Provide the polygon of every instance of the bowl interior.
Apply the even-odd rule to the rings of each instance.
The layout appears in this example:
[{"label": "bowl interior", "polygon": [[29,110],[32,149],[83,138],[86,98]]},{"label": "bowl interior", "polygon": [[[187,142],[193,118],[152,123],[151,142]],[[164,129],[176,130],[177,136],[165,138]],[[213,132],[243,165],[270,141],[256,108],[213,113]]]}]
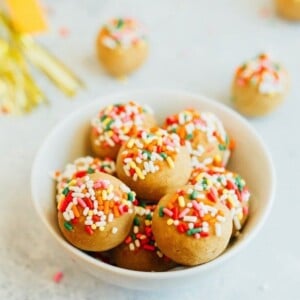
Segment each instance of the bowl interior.
[{"label": "bowl interior", "polygon": [[[185,271],[193,269],[204,270],[226,259],[248,242],[257,232],[263,223],[271,206],[274,190],[274,173],[272,164],[267,150],[259,137],[245,120],[232,110],[218,103],[204,97],[183,92],[161,91],[150,90],[124,93],[101,98],[72,114],[56,127],[46,139],[39,151],[32,170],[32,190],[34,204],[40,216],[48,228],[61,243],[75,254],[83,259],[92,259],[80,251],[70,246],[63,238],[57,226],[54,183],[49,175],[51,171],[62,169],[65,165],[78,157],[89,154],[87,137],[89,129],[90,119],[98,113],[99,109],[109,104],[131,100],[148,105],[153,109],[160,124],[167,115],[178,112],[183,109],[192,107],[202,111],[209,111],[214,113],[222,120],[229,135],[235,139],[237,146],[231,158],[228,169],[239,173],[246,181],[252,194],[251,200],[250,215],[241,235],[219,258],[207,264],[187,269]],[[165,273],[171,274],[183,272],[184,270],[159,273],[163,276],[169,276]],[[100,267],[104,267],[104,263],[94,260],[94,264]],[[125,270],[127,274],[137,272]],[[150,272],[147,276],[158,276]]]}]

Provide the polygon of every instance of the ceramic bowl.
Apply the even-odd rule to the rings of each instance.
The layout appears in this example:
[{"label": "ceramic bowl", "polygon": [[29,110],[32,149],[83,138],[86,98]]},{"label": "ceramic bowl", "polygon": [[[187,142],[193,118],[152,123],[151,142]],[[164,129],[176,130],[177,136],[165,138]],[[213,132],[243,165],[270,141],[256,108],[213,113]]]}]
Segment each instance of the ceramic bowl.
[{"label": "ceramic bowl", "polygon": [[[223,263],[230,260],[240,251],[255,237],[267,218],[274,197],[275,183],[275,176],[274,169],[270,155],[258,134],[245,119],[229,108],[215,101],[202,96],[179,91],[153,90],[143,90],[123,93],[102,97],[72,113],[56,126],[46,138],[38,152],[33,166],[31,182],[32,186],[32,196],[35,208],[41,220],[46,226],[49,232],[73,260],[77,264],[84,270],[109,283],[128,288],[150,290],[162,287],[172,287],[186,283],[200,282],[201,278],[213,273],[217,269],[222,267]],[[97,260],[69,244],[63,237],[57,225],[55,197],[55,184],[48,174],[52,171],[63,168],[66,164],[81,156],[88,155],[88,133],[91,119],[102,107],[119,102],[124,102],[133,100],[139,103],[148,105],[153,108],[158,120],[162,122],[167,115],[178,112],[183,109],[190,107],[203,111],[209,111],[214,113],[222,120],[227,131],[235,140],[237,146],[231,158],[228,169],[240,173],[245,179],[252,194],[249,218],[240,236],[228,247],[224,253],[214,260],[205,264],[189,268],[185,267],[166,272],[142,272],[129,270],[116,267]]]}]

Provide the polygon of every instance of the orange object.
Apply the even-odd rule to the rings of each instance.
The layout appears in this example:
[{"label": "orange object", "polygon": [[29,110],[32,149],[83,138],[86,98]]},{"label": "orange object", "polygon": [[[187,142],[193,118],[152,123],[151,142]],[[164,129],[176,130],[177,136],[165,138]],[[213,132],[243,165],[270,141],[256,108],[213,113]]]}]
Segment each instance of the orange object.
[{"label": "orange object", "polygon": [[45,31],[47,28],[46,20],[42,9],[38,1],[39,0],[6,0],[7,5],[10,13],[12,22],[16,30],[21,33],[35,33]]}]

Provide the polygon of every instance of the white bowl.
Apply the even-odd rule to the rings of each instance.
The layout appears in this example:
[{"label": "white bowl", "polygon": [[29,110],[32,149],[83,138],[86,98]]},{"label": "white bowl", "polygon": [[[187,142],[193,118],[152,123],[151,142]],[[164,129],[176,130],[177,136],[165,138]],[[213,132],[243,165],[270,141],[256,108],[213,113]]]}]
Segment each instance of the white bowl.
[{"label": "white bowl", "polygon": [[[161,287],[172,287],[201,280],[201,276],[206,277],[209,271],[214,270],[242,249],[258,233],[266,219],[270,210],[273,199],[275,187],[275,173],[270,156],[262,140],[245,119],[229,108],[221,104],[202,96],[178,91],[152,90],[142,90],[107,96],[99,99],[73,113],[60,123],[54,129],[46,139],[37,154],[32,171],[32,193],[34,205],[41,219],[49,231],[75,262],[90,273],[99,278],[112,284],[135,289],[155,289]],[[250,215],[241,235],[223,254],[213,261],[199,266],[166,272],[153,273],[133,271],[119,268],[99,261],[70,245],[62,236],[57,225],[54,184],[49,175],[50,171],[61,169],[76,158],[87,154],[87,141],[90,119],[98,113],[99,109],[109,104],[128,101],[133,100],[143,104],[148,104],[153,108],[160,122],[168,115],[188,107],[192,107],[202,111],[209,111],[215,113],[223,122],[228,133],[235,139],[237,147],[233,154],[228,168],[241,174],[245,179],[252,193]]]}]

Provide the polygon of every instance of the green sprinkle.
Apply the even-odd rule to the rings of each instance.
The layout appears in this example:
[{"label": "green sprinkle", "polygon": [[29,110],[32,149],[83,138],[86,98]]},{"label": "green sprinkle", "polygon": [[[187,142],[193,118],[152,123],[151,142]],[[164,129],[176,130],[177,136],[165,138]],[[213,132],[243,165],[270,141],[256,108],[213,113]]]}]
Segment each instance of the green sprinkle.
[{"label": "green sprinkle", "polygon": [[219,144],[218,147],[220,151],[225,151],[226,150],[226,146],[222,144]]},{"label": "green sprinkle", "polygon": [[130,235],[133,241],[137,240],[136,239],[136,237],[134,233],[133,233]]},{"label": "green sprinkle", "polygon": [[163,152],[159,154],[161,155],[160,156],[165,160],[167,159],[167,154]]},{"label": "green sprinkle", "polygon": [[139,203],[139,207],[140,206],[144,208],[146,207],[146,203],[142,201],[140,201]]},{"label": "green sprinkle", "polygon": [[171,129],[171,133],[177,133],[177,129],[175,127]]},{"label": "green sprinkle", "polygon": [[191,236],[192,235],[197,234],[195,233],[199,233],[203,230],[200,228],[191,228],[193,229],[189,229],[187,232],[187,235]]},{"label": "green sprinkle", "polygon": [[69,192],[69,187],[65,187],[62,192],[64,196],[65,195],[66,196]]},{"label": "green sprinkle", "polygon": [[242,178],[239,176],[237,176],[235,180],[236,185],[241,193],[241,191],[242,191],[244,187],[244,183],[242,182]]},{"label": "green sprinkle", "polygon": [[111,170],[111,165],[107,164],[103,164],[102,167],[103,168],[110,168]]},{"label": "green sprinkle", "polygon": [[152,216],[150,212],[149,214],[146,215],[146,220],[152,220]]},{"label": "green sprinkle", "polygon": [[159,217],[164,217],[164,212],[163,211],[164,207],[162,206],[160,206],[159,211]]},{"label": "green sprinkle", "polygon": [[225,139],[225,143],[227,147],[229,144],[229,139],[228,135],[226,135]]},{"label": "green sprinkle", "polygon": [[100,119],[101,123],[102,122],[107,118],[107,115],[103,115]]},{"label": "green sprinkle", "polygon": [[114,121],[113,119],[109,121],[105,129],[107,131],[111,129],[111,125],[115,122]]},{"label": "green sprinkle", "polygon": [[129,192],[127,195],[127,198],[129,201],[133,201],[135,197],[134,196],[133,192]]},{"label": "green sprinkle", "polygon": [[116,26],[117,28],[121,28],[124,24],[124,23],[123,19],[118,19],[118,22]]},{"label": "green sprinkle", "polygon": [[136,217],[134,217],[134,221],[133,222],[135,226],[140,226],[140,222],[138,218]]},{"label": "green sprinkle", "polygon": [[142,154],[146,154],[148,159],[151,159],[151,154],[148,150],[144,150],[143,149]]},{"label": "green sprinkle", "polygon": [[192,134],[188,134],[186,137],[187,140],[191,140],[193,137],[193,135]]},{"label": "green sprinkle", "polygon": [[195,190],[193,190],[189,197],[191,200],[195,200],[197,198],[198,194],[199,193]]},{"label": "green sprinkle", "polygon": [[64,222],[64,226],[68,231],[72,231],[73,229],[73,228],[72,224],[66,221]]},{"label": "green sprinkle", "polygon": [[207,180],[208,179],[204,177],[202,180],[202,186],[204,190],[206,190],[208,185]]},{"label": "green sprinkle", "polygon": [[279,64],[275,63],[274,66],[275,70],[278,71],[282,68],[281,67]]},{"label": "green sprinkle", "polygon": [[96,172],[95,171],[93,168],[89,167],[87,171],[88,174],[92,174]]}]

